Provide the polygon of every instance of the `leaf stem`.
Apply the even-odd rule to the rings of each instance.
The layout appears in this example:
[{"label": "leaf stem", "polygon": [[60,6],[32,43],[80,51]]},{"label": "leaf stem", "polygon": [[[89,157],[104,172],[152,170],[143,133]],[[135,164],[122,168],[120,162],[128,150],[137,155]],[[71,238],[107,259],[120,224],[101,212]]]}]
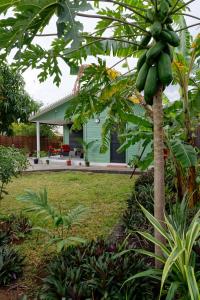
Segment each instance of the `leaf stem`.
[{"label": "leaf stem", "polygon": [[175,13],[188,5],[193,2],[197,0],[192,0],[188,1],[187,3],[185,3],[181,6],[175,10],[172,10],[171,14],[175,14]]},{"label": "leaf stem", "polygon": [[200,23],[195,23],[197,24],[194,24],[181,28],[175,31],[178,32],[179,32],[187,29],[193,27],[200,25]]},{"label": "leaf stem", "polygon": [[113,22],[117,22],[127,25],[134,27],[142,31],[143,32],[148,33],[148,31],[147,31],[141,27],[137,25],[134,23],[126,21],[116,18],[111,17],[109,16],[93,15],[80,13],[76,13],[77,16],[89,18],[94,18],[103,19],[112,20]]}]

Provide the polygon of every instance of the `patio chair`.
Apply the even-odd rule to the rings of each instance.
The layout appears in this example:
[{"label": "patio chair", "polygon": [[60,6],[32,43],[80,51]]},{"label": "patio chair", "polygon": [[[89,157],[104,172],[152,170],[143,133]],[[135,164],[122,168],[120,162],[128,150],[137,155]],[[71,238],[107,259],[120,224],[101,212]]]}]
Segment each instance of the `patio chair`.
[{"label": "patio chair", "polygon": [[69,152],[71,151],[71,147],[67,144],[65,144],[61,146],[61,150],[60,155],[67,156],[69,156]]}]

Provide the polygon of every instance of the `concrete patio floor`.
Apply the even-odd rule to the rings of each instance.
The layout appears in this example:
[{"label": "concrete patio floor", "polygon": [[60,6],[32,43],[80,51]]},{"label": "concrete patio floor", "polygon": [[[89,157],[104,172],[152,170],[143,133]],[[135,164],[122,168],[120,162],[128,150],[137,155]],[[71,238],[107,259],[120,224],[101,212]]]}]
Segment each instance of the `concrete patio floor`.
[{"label": "concrete patio floor", "polygon": [[[72,160],[72,164],[71,166],[67,166],[66,159],[64,160],[49,159],[49,164],[47,164],[45,160],[49,158],[41,158],[38,164],[34,164],[33,159],[29,159],[30,164],[26,171],[23,172],[33,172],[48,171],[52,171],[56,172],[61,171],[71,171],[88,172],[101,173],[122,174],[130,174],[132,173],[132,169],[125,164],[97,164],[93,163],[88,167],[85,166],[83,160]],[[135,174],[139,174],[142,172],[140,171],[136,171]]]}]

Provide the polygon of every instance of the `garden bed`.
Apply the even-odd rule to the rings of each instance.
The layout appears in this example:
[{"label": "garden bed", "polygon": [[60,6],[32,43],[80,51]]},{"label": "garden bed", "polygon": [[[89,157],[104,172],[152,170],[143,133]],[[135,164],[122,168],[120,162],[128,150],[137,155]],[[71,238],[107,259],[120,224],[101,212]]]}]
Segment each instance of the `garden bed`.
[{"label": "garden bed", "polygon": [[[56,173],[47,172],[43,173],[28,174],[18,178],[8,185],[8,190],[9,194],[5,196],[1,203],[1,214],[20,213],[26,205],[16,199],[17,196],[23,193],[25,189],[31,189],[35,191],[39,191],[45,187],[47,188],[50,202],[53,206],[59,209],[66,210],[70,209],[80,204],[82,204],[89,209],[82,226],[73,227],[71,234],[85,238],[90,240],[100,236],[105,237],[111,233],[113,228],[121,217],[126,206],[126,200],[130,194],[133,184],[133,180],[129,180],[129,175],[82,173],[68,173],[62,172]],[[16,288],[21,291],[20,287],[27,293],[31,295],[37,288],[45,262],[49,258],[55,253],[55,247],[51,246],[47,247],[45,242],[46,237],[40,234],[34,232],[28,235],[24,241],[14,246],[21,253],[26,256],[25,263],[25,268],[23,277],[17,283]],[[34,226],[44,226],[52,231],[53,229],[50,224],[42,218],[38,217],[33,213],[25,213],[30,219]],[[0,292],[5,294],[7,292],[3,288]],[[13,293],[13,288],[10,293]]]}]

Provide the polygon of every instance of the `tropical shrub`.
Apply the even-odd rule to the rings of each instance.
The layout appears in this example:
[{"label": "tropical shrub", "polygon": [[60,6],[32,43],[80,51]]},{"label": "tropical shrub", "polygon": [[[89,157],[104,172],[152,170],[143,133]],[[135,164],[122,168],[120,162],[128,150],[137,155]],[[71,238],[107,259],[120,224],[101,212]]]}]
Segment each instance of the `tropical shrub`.
[{"label": "tropical shrub", "polygon": [[19,149],[12,147],[8,147],[0,146],[0,199],[4,198],[3,197],[3,194],[7,194],[5,187],[12,179],[12,177],[17,177],[21,172],[27,168],[28,162],[26,157],[23,152]]},{"label": "tropical shrub", "polygon": [[85,240],[79,237],[73,236],[69,236],[69,230],[75,225],[80,225],[80,221],[82,221],[85,214],[87,210],[84,206],[80,205],[72,209],[67,212],[63,211],[61,207],[59,207],[59,210],[55,208],[49,203],[48,198],[47,190],[45,189],[39,193],[29,190],[27,190],[25,194],[17,197],[17,199],[25,203],[29,204],[30,207],[25,209],[28,212],[34,212],[38,216],[46,220],[50,220],[55,230],[53,231],[40,227],[32,228],[38,230],[43,233],[47,236],[50,244],[56,244],[58,253],[65,247],[70,244],[75,243],[85,242]]},{"label": "tropical shrub", "polygon": [[15,280],[22,275],[22,269],[24,265],[24,257],[23,257],[17,252],[13,249],[7,246],[1,246],[0,249],[0,286],[9,284],[10,283]]},{"label": "tropical shrub", "polygon": [[[142,174],[136,179],[134,187],[132,192],[130,196],[127,200],[127,208],[124,213],[122,218],[124,226],[126,231],[138,231],[138,229],[144,230],[148,230],[152,229],[152,227],[147,220],[145,216],[142,212],[140,206],[141,204],[145,208],[153,215],[154,209],[154,176],[153,169],[152,169]],[[174,180],[175,175],[172,168],[170,161],[168,161],[165,166],[165,176],[166,184],[165,188],[166,194],[166,208],[169,213],[169,209],[170,203],[174,203],[177,198],[176,188]]]},{"label": "tropical shrub", "polygon": [[10,242],[10,237],[8,233],[0,231],[0,286],[3,286],[8,284],[15,280],[21,276],[24,264],[24,257],[21,256],[17,251],[12,248],[8,246],[9,240]]},{"label": "tropical shrub", "polygon": [[[165,299],[170,300],[177,299],[188,300],[190,299],[195,300],[200,299],[200,291],[199,287],[200,273],[198,269],[198,264],[196,264],[197,258],[194,248],[197,244],[200,236],[200,209],[188,224],[187,214],[188,210],[187,202],[184,200],[181,204],[177,203],[171,211],[171,215],[165,215],[165,227],[162,227],[158,221],[143,207],[141,206],[143,213],[156,230],[159,231],[166,241],[166,245],[157,239],[147,232],[139,232],[141,236],[161,248],[163,256],[157,256],[153,253],[143,250],[138,250],[139,253],[147,255],[154,258],[163,264],[163,270],[154,270],[156,269],[149,270],[149,274],[157,276],[160,275],[161,284],[159,300],[161,295],[165,295]],[[143,274],[136,274],[138,275],[131,278],[134,279],[145,275]]]},{"label": "tropical shrub", "polygon": [[22,214],[21,213],[18,215],[14,214],[8,215],[4,215],[0,216],[0,228],[1,232],[5,232],[8,236],[9,234],[9,240],[12,242],[17,242],[22,239],[31,231],[32,225],[28,218]]},{"label": "tropical shrub", "polygon": [[71,246],[54,257],[48,265],[48,274],[43,280],[43,285],[41,293],[41,299],[57,300],[64,299],[80,299],[78,300],[93,299],[98,300],[102,299],[115,300],[113,299],[123,300],[154,299],[154,290],[156,286],[155,281],[148,278],[137,279],[128,284],[123,286],[124,281],[131,275],[147,269],[148,268],[143,259],[136,254],[130,253],[127,255],[116,257],[116,254],[122,250],[127,249],[124,245],[109,244],[102,240],[98,240],[96,241],[92,241],[84,245],[75,246]]}]

